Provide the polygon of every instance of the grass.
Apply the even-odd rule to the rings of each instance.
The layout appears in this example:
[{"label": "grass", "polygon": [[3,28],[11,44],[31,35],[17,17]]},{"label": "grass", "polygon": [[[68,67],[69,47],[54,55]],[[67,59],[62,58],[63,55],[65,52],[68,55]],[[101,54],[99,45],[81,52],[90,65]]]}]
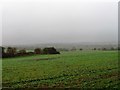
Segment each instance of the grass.
[{"label": "grass", "polygon": [[2,74],[3,83],[3,87],[23,88],[27,87],[48,88],[60,87],[63,88],[67,87],[65,88],[117,88],[119,84],[118,77],[118,55],[117,51],[74,51],[72,52],[61,52],[61,54],[59,55],[36,55],[23,57],[9,58],[3,59],[2,64],[3,71]]}]

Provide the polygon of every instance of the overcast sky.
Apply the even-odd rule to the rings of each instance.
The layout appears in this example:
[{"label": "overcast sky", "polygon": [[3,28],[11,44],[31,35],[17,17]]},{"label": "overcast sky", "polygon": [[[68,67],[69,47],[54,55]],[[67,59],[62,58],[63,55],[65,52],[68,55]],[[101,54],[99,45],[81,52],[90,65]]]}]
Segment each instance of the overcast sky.
[{"label": "overcast sky", "polygon": [[3,5],[2,12],[2,44],[5,45],[33,44],[44,43],[69,43],[78,42],[76,43],[83,42],[117,42],[118,34],[118,9],[117,2],[103,2],[105,1],[97,2],[94,1],[90,2],[82,2],[75,0],[66,0],[62,1],[56,0],[58,1],[52,0],[46,0],[44,1],[42,0],[38,2],[34,2],[34,0],[30,0],[31,2],[24,0],[27,2],[16,2],[13,0],[13,2],[7,3],[9,2],[5,2]]}]

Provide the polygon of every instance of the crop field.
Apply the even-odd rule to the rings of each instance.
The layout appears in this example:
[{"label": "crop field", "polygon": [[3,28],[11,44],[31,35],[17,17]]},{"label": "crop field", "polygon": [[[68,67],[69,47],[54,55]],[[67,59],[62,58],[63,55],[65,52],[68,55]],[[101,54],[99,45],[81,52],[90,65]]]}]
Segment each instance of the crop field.
[{"label": "crop field", "polygon": [[2,60],[2,70],[3,68],[2,75],[2,82],[3,88],[7,87],[18,88],[31,88],[35,87],[40,88],[118,88],[119,83],[118,76],[118,52],[116,51],[70,51],[66,52],[61,52],[61,54],[57,55],[37,55],[20,57],[12,58],[6,58]]}]

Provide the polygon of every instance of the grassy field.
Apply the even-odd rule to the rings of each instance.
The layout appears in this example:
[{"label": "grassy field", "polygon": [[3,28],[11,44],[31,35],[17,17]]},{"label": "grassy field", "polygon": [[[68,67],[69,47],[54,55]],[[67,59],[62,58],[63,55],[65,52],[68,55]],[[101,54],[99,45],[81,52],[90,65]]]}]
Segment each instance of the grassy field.
[{"label": "grassy field", "polygon": [[3,70],[2,75],[3,83],[3,87],[12,87],[21,88],[30,87],[30,88],[34,87],[43,88],[57,88],[55,87],[61,88],[59,87],[66,88],[64,87],[69,88],[117,88],[119,83],[118,78],[118,55],[117,51],[74,51],[72,52],[61,52],[61,54],[59,55],[38,55],[22,57],[11,58],[3,59],[2,66]]}]

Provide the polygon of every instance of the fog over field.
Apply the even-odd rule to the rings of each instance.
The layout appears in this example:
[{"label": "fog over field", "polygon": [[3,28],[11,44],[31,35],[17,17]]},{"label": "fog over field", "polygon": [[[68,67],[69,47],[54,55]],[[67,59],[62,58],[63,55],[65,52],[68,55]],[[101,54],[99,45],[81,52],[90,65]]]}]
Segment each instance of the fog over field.
[{"label": "fog over field", "polygon": [[82,2],[75,0],[66,0],[62,1],[58,0],[57,1],[53,0],[45,1],[42,0],[38,2],[34,2],[34,0],[32,2],[26,1],[28,2],[13,2],[7,3],[7,2],[3,4],[2,19],[2,31],[3,29],[2,38],[2,44],[5,45],[34,45],[38,44],[55,43],[80,43],[84,42],[95,43],[101,43],[101,44],[105,43],[112,44],[116,44],[118,40],[118,3],[113,1],[114,2],[103,2],[105,1],[97,2],[94,1],[90,2]]},{"label": "fog over field", "polygon": [[15,88],[31,88],[35,89],[54,88],[80,88],[86,89],[93,88],[100,89],[105,88],[109,90],[111,88],[115,89],[119,88],[120,83],[118,77],[119,73],[118,71],[119,67],[118,64],[120,47],[118,43],[118,34],[120,34],[118,31],[118,25],[120,17],[118,19],[118,12],[120,9],[120,7],[118,11],[118,0],[0,0],[0,73],[0,88],[4,89]]}]

